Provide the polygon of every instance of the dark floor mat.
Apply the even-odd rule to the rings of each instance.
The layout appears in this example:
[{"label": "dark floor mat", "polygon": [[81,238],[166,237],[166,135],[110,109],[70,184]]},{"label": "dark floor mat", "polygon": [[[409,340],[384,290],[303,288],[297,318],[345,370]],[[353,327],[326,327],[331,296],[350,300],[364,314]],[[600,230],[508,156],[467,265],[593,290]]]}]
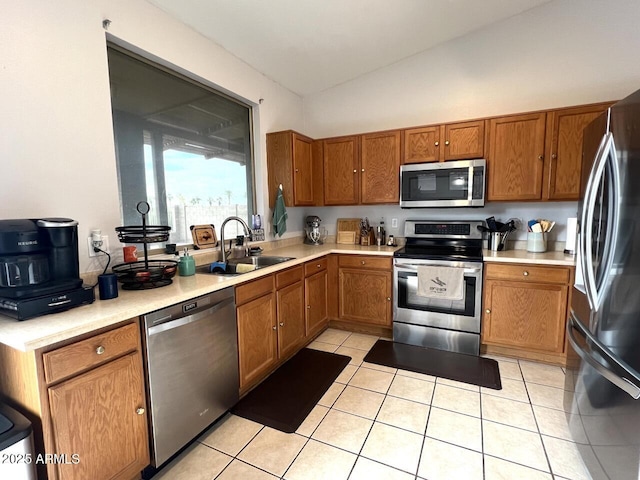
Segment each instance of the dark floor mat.
[{"label": "dark floor mat", "polygon": [[366,362],[373,363],[449,379],[493,389],[502,390],[498,364],[496,360],[471,355],[409,345],[379,339],[363,360]]},{"label": "dark floor mat", "polygon": [[257,422],[287,433],[294,433],[334,381],[348,364],[351,357],[305,348],[295,355],[240,401],[231,411],[234,414]]}]

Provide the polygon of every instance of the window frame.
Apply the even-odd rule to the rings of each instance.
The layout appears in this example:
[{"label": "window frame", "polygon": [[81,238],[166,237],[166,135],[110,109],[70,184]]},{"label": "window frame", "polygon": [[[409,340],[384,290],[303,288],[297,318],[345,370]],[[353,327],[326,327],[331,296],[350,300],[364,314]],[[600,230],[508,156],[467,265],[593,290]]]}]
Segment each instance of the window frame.
[{"label": "window frame", "polygon": [[[247,223],[251,224],[250,220],[257,208],[257,178],[256,171],[258,167],[256,159],[256,138],[257,128],[253,125],[257,122],[256,113],[257,105],[224,89],[201,77],[178,66],[149,54],[129,45],[124,46],[119,44],[115,38],[107,39],[107,58],[109,49],[146,64],[163,72],[237,104],[247,109],[248,140],[246,168],[247,204]],[[160,128],[159,124],[143,120],[143,130],[148,130],[151,134],[151,141],[154,169],[153,182],[157,190],[164,182],[164,175],[159,178],[157,166],[161,164],[164,174],[164,158],[156,153],[164,151],[157,146],[162,144],[162,135],[168,135],[179,136],[188,140],[188,135],[183,131],[167,126]],[[120,205],[120,217],[123,224],[127,224],[126,215],[123,206],[123,195],[122,170],[119,165],[116,127],[113,130]],[[158,195],[162,199],[156,207],[156,212],[161,224],[168,224],[168,202],[166,194],[162,196]],[[110,94],[110,101],[112,116],[112,125],[115,125],[115,116]],[[192,247],[194,243],[180,243],[180,247]],[[162,249],[163,245],[155,244],[158,249]],[[145,195],[148,199],[147,190],[145,184]],[[109,84],[111,84],[111,77],[109,72]],[[140,224],[141,220],[133,224]],[[172,231],[176,227],[172,225]],[[140,215],[135,211],[136,216]]]}]

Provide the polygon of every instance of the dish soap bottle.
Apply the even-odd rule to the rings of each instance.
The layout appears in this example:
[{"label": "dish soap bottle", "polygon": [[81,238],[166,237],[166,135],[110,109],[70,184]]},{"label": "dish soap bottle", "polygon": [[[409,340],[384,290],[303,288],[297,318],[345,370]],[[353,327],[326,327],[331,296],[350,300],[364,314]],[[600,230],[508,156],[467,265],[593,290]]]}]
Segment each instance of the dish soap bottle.
[{"label": "dish soap bottle", "polygon": [[178,263],[178,272],[180,276],[190,276],[195,274],[195,261],[193,257],[189,255],[187,247],[186,249],[185,247],[183,256],[180,259]]}]

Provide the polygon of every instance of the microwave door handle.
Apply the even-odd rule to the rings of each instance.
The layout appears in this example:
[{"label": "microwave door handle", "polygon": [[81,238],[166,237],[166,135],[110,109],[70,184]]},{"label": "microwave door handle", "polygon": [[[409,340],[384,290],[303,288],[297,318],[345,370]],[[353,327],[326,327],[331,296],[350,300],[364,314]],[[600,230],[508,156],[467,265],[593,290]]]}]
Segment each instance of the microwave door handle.
[{"label": "microwave door handle", "polygon": [[[633,372],[615,360],[604,346],[588,332],[582,326],[579,321],[575,320],[575,315],[571,312],[567,326],[567,335],[569,342],[579,356],[605,378],[635,399],[640,399],[640,378]],[[614,364],[621,368],[631,379],[619,375],[601,363],[589,352],[584,349],[578,344],[574,331],[578,331],[590,344],[601,357],[610,364]]]},{"label": "microwave door handle", "polygon": [[469,203],[472,201],[473,197],[473,189],[474,167],[470,164],[468,171],[469,169],[468,176],[468,181],[467,185],[468,189],[468,197],[467,199]]}]

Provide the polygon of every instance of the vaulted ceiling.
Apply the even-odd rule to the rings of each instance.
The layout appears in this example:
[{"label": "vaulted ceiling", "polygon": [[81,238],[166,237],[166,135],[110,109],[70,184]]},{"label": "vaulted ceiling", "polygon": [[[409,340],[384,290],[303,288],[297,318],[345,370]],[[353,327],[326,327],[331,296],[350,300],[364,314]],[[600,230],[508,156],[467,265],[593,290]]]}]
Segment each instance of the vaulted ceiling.
[{"label": "vaulted ceiling", "polygon": [[445,42],[544,4],[551,0],[179,0],[147,0],[223,47],[229,52],[288,89],[302,96],[322,91],[394,63]]}]

